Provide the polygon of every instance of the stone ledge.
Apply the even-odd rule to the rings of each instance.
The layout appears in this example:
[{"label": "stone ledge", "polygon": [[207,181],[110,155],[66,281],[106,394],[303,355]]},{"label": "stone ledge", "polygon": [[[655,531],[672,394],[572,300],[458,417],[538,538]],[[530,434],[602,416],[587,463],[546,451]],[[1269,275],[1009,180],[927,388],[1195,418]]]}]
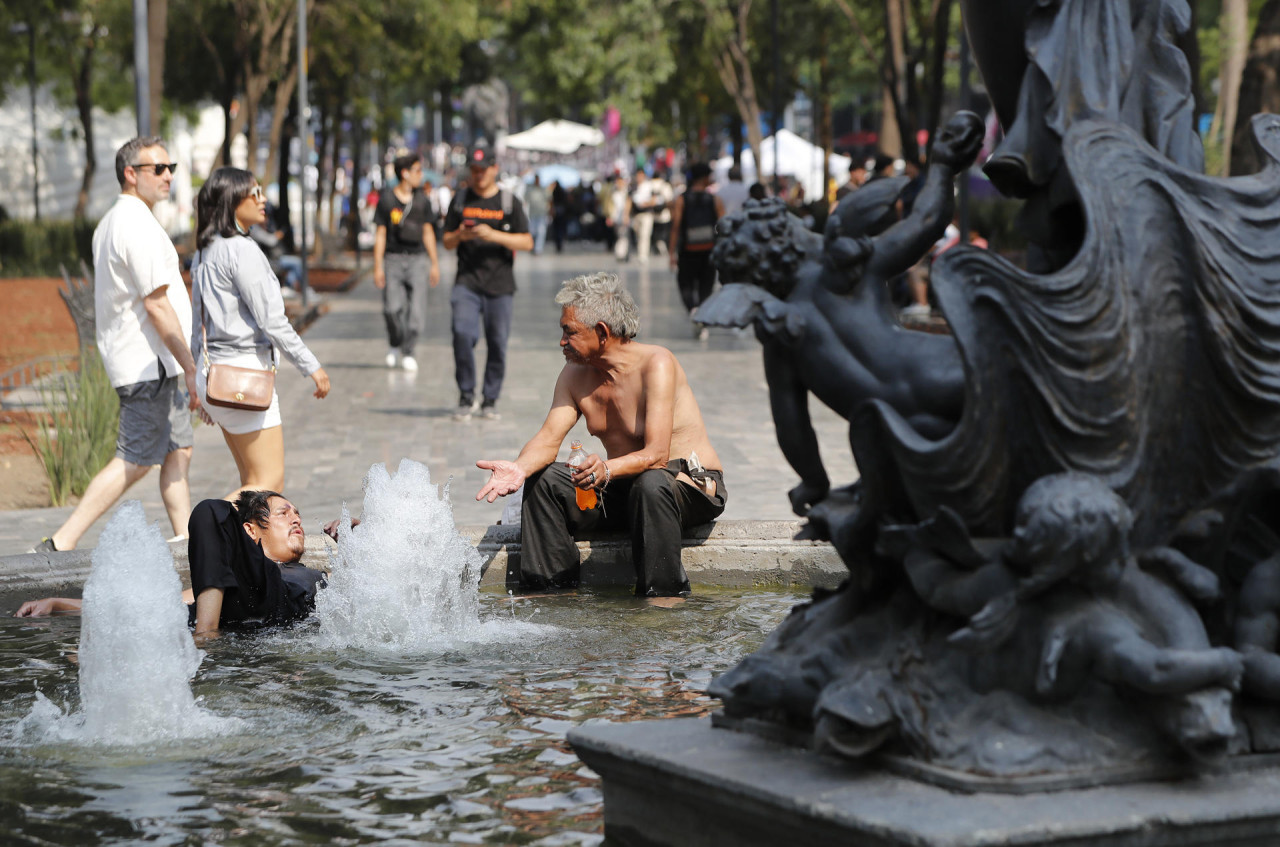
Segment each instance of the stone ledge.
[{"label": "stone ledge", "polygon": [[[722,521],[691,528],[682,542],[682,561],[692,583],[725,587],[802,586],[835,588],[848,572],[829,543],[793,540],[801,525],[798,521],[746,521]],[[582,563],[581,581],[585,585],[634,585],[629,534],[619,532],[599,534],[578,542]],[[488,527],[464,527],[459,530],[475,544],[486,562],[481,586],[505,589],[514,580],[520,552],[520,527],[496,525]]]},{"label": "stone ledge", "polygon": [[957,793],[880,770],[788,747],[756,736],[712,727],[710,719],[683,718],[618,724],[597,723],[580,726],[567,734],[574,751],[603,781],[605,833],[611,844],[748,847],[781,844],[855,844],[867,847],[995,847],[1001,845],[1072,847],[1234,847],[1274,845],[1280,832],[1280,768],[1234,773],[1208,773],[1181,781],[1143,783],[1018,796]]},{"label": "stone ledge", "polygon": [[[746,521],[719,521],[691,529],[683,542],[683,561],[692,583],[728,587],[777,586],[836,587],[848,573],[829,543],[793,540],[801,524],[796,521]],[[33,554],[0,557],[0,596],[39,596],[77,592],[89,574],[92,548],[61,553]],[[458,531],[475,546],[485,561],[480,586],[492,590],[505,590],[508,577],[518,564],[520,537],[519,526],[461,526]],[[577,542],[583,561],[582,584],[598,586],[634,584],[629,537],[624,533],[610,533]],[[334,542],[315,532],[307,540],[307,561],[323,567]],[[177,568],[186,580],[187,548],[185,541],[170,544]]]}]

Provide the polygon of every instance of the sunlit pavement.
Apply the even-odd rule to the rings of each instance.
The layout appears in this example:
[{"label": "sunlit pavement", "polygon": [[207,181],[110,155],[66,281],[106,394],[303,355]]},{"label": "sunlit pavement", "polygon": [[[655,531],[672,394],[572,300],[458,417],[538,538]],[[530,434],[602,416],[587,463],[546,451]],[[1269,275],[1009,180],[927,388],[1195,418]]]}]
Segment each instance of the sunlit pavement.
[{"label": "sunlit pavement", "polygon": [[[458,525],[497,523],[504,503],[477,503],[474,497],[488,475],[473,465],[479,458],[513,458],[544,419],[563,359],[558,347],[559,308],[552,299],[564,278],[603,269],[620,273],[639,304],[642,322],[639,340],[669,346],[683,364],[723,464],[729,499],[724,519],[786,519],[792,517],[785,491],[798,481],[776,444],[758,342],[750,331],[713,330],[708,341],[696,340],[665,258],[654,255],[649,264],[619,263],[606,250],[574,245],[563,254],[519,255],[516,262],[517,291],[505,382],[498,406],[500,420],[454,421],[451,415],[459,399],[454,379],[448,300],[454,274],[454,255],[442,250],[442,282],[430,292],[428,328],[416,351],[418,373],[385,368],[387,348],[380,293],[367,278],[346,294],[328,295],[329,312],[307,330],[303,338],[327,370],[333,385],[327,400],[311,398],[312,383],[283,362],[277,384],[283,417],[286,452],[286,494],[301,509],[309,533],[337,514],[344,500],[356,516],[361,510],[363,477],[371,464],[383,462],[393,469],[406,457],[428,465],[433,481],[448,484]],[[193,501],[224,495],[239,485],[234,463],[217,427],[199,426],[190,477]],[[40,537],[52,534],[71,511],[69,507],[0,512],[0,556],[26,552]],[[844,484],[854,478],[845,422],[813,400],[811,410],[833,484]],[[154,470],[125,496],[138,498],[167,537],[169,530]],[[590,451],[601,449],[580,421],[574,432]],[[101,519],[79,544],[92,547],[106,521]],[[483,371],[486,345],[477,346],[477,369]]]}]

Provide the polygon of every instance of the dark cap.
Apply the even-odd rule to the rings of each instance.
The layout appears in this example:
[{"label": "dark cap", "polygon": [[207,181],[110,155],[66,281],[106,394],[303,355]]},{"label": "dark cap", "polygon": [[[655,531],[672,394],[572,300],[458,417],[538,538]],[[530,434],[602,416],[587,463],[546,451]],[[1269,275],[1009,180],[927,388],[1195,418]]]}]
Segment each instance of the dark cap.
[{"label": "dark cap", "polygon": [[486,142],[478,142],[471,147],[468,156],[468,163],[469,167],[486,168],[493,166],[496,162],[496,158],[493,150]]}]

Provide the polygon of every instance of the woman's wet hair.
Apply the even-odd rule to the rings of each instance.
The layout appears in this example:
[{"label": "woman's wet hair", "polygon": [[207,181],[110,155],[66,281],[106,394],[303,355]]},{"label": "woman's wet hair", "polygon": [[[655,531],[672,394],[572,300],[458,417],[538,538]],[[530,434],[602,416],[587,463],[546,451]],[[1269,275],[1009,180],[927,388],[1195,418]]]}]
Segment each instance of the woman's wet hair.
[{"label": "woman's wet hair", "polygon": [[215,170],[201,188],[197,198],[197,247],[202,250],[209,245],[215,236],[232,237],[238,234],[236,226],[235,210],[252,191],[256,181],[252,173],[241,168],[224,167]]},{"label": "woman's wet hair", "polygon": [[264,529],[268,526],[270,514],[270,499],[276,497],[284,497],[280,493],[267,490],[243,490],[233,504],[241,523],[251,522]]},{"label": "woman's wet hair", "polygon": [[565,282],[555,298],[555,303],[568,307],[573,307],[578,320],[589,327],[603,322],[615,337],[630,339],[635,337],[640,327],[638,311],[633,298],[626,290],[615,273],[597,272],[576,277]]}]

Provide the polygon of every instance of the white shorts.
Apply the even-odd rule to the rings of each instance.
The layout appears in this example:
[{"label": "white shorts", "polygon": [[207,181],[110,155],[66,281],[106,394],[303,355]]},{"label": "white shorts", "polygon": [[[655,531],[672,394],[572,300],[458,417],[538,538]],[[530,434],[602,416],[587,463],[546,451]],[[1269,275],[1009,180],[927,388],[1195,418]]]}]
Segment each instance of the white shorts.
[{"label": "white shorts", "polygon": [[[266,411],[252,411],[215,406],[207,403],[207,371],[201,366],[197,371],[197,390],[201,403],[210,416],[224,431],[234,434],[246,434],[282,425],[277,392],[273,392],[271,403]],[[268,348],[260,353],[255,352],[227,358],[216,358],[216,363],[248,368],[269,369],[271,365],[271,352]]]}]

